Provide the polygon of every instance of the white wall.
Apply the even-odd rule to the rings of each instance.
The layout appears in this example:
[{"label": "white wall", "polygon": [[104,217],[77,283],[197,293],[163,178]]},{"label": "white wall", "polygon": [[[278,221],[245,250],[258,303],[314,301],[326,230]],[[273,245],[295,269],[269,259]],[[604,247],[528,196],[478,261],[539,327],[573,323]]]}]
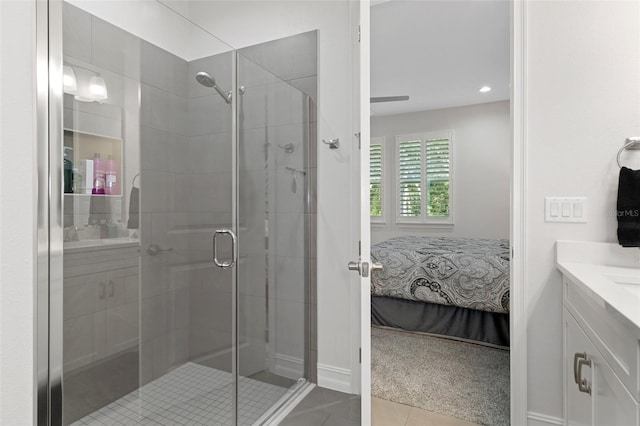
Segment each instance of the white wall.
[{"label": "white wall", "polygon": [[233,46],[239,48],[317,29],[319,42],[318,99],[318,139],[340,138],[342,146],[339,150],[330,150],[320,143],[318,149],[318,262],[318,372],[319,384],[350,391],[352,340],[351,336],[350,311],[358,303],[351,299],[350,274],[346,267],[348,261],[357,258],[357,242],[350,241],[349,211],[339,206],[349,206],[351,202],[349,187],[351,167],[350,155],[356,129],[352,129],[351,96],[351,41],[356,36],[350,25],[350,10],[348,1],[189,1],[189,18]]},{"label": "white wall", "polygon": [[28,425],[33,423],[34,377],[35,227],[36,168],[35,163],[35,2],[17,1],[0,1],[0,8],[0,425]]},{"label": "white wall", "polygon": [[[528,159],[526,165],[526,243],[525,266],[527,280],[524,284],[528,309],[528,411],[555,417],[562,417],[562,385],[561,278],[554,266],[554,242],[559,239],[616,242],[615,206],[618,168],[614,159],[626,137],[640,135],[640,39],[637,34],[640,23],[640,4],[636,1],[532,1],[526,8],[526,139]],[[544,222],[544,198],[548,195],[588,197],[589,219],[588,224],[553,224]],[[636,151],[628,156],[629,165],[640,166],[640,156]]]},{"label": "white wall", "polygon": [[[372,243],[383,241],[394,236],[407,235],[419,235],[498,239],[509,237],[509,190],[511,141],[509,107],[508,100],[483,104],[386,116],[374,116],[371,120],[371,137],[385,137],[384,165],[385,179],[384,195],[385,224],[372,223]],[[395,203],[397,194],[396,179],[396,135],[454,130],[452,149],[453,159],[452,169],[454,228],[431,227],[420,225],[399,225],[395,223]]]}]

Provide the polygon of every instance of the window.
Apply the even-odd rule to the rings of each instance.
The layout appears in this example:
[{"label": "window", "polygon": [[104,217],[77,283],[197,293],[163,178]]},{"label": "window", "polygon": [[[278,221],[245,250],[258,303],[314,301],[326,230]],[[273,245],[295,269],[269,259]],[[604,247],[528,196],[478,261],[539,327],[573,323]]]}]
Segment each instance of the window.
[{"label": "window", "polygon": [[370,212],[371,220],[375,222],[384,222],[384,192],[383,194],[384,183],[383,179],[384,175],[383,171],[384,151],[384,138],[371,138],[370,151]]},{"label": "window", "polygon": [[451,157],[452,131],[431,134],[404,135],[396,137],[397,149],[397,164],[398,172],[397,189],[398,193],[397,202],[397,222],[417,223],[452,224],[451,192]]}]

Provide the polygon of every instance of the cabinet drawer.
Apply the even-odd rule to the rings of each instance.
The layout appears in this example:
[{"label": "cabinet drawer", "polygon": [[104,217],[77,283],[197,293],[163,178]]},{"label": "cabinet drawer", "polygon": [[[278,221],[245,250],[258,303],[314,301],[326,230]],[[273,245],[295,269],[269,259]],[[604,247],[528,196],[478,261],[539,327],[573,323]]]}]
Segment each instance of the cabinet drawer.
[{"label": "cabinet drawer", "polygon": [[638,377],[639,369],[638,361],[640,354],[640,333],[629,321],[609,306],[601,303],[595,298],[589,295],[585,289],[565,277],[563,281],[565,305],[573,315],[595,346],[610,367],[620,379],[624,385],[636,400],[640,401],[640,385]]}]

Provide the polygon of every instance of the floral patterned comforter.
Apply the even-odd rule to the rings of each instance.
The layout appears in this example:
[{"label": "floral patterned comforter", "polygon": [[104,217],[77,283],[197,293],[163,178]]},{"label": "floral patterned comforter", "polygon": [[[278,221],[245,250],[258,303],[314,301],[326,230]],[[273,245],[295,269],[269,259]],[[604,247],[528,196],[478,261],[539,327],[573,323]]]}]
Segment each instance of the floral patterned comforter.
[{"label": "floral patterned comforter", "polygon": [[390,239],[372,246],[372,260],[383,264],[383,270],[372,274],[371,283],[371,291],[373,295],[394,297],[501,313],[509,313],[509,240],[475,239],[436,237],[402,236]]}]

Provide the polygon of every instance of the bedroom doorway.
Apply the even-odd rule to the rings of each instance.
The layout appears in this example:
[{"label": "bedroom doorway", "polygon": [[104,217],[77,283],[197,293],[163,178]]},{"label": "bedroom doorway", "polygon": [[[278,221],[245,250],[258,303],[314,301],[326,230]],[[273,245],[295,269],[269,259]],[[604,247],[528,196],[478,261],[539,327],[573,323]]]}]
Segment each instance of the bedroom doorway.
[{"label": "bedroom doorway", "polygon": [[419,2],[399,0],[391,2],[374,2],[371,8],[371,136],[368,154],[370,188],[369,201],[372,264],[381,263],[383,270],[371,272],[371,388],[373,425],[408,424],[423,422],[468,425],[481,424],[510,425],[510,332],[511,258],[510,183],[513,177],[510,83],[510,3],[505,1]]}]

